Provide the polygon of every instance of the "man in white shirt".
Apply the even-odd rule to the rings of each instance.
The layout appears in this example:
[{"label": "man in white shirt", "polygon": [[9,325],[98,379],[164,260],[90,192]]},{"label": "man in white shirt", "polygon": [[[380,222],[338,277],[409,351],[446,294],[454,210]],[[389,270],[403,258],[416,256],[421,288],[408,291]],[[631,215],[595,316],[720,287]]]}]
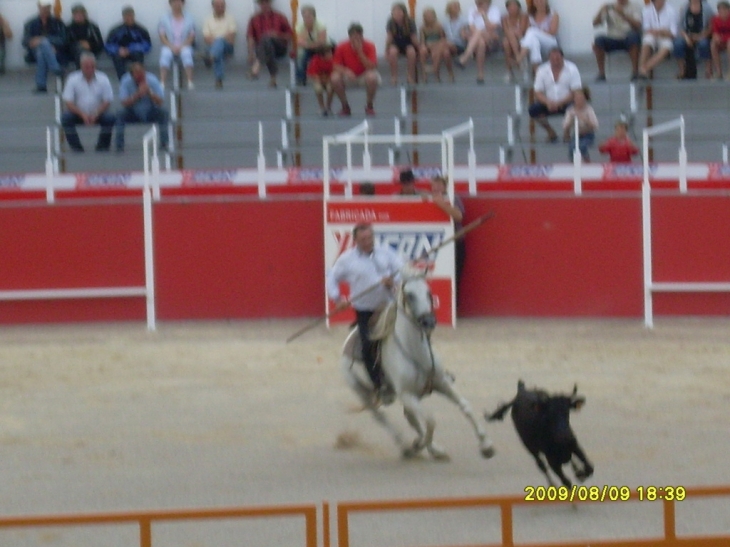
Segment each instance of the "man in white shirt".
[{"label": "man in white shirt", "polygon": [[548,62],[539,66],[535,76],[534,87],[535,101],[529,108],[529,115],[547,131],[549,142],[557,142],[558,138],[557,134],[547,121],[547,116],[563,115],[573,100],[573,92],[582,88],[581,76],[576,65],[564,59],[563,51],[557,46],[550,51]]},{"label": "man in white shirt", "polygon": [[628,0],[614,0],[616,1],[604,4],[594,18],[593,27],[606,24],[606,32],[595,37],[593,48],[598,67],[597,81],[605,81],[605,60],[606,54],[615,51],[623,50],[628,52],[631,60],[632,68],[632,81],[638,76],[638,66],[642,24],[642,7],[637,4]]},{"label": "man in white shirt", "polygon": [[650,72],[663,60],[669,56],[673,49],[673,39],[677,36],[678,15],[675,9],[664,0],[652,0],[652,2],[644,8],[642,16],[643,35],[641,56],[639,64],[639,78],[648,79]]},{"label": "man in white shirt", "polygon": [[203,29],[203,35],[207,50],[204,61],[207,68],[213,67],[216,80],[215,86],[219,89],[223,87],[224,71],[224,58],[233,55],[237,29],[235,19],[226,12],[226,0],[212,0],[213,12],[205,22]]},{"label": "man in white shirt", "polygon": [[69,147],[76,152],[84,151],[75,126],[79,124],[90,125],[100,125],[101,128],[96,147],[96,151],[109,151],[111,142],[112,130],[115,124],[115,116],[107,110],[113,99],[113,90],[108,77],[102,72],[96,71],[96,59],[92,53],[82,53],[80,57],[80,70],[72,72],[68,77],[62,95],[67,111],[63,113],[61,121]]},{"label": "man in white shirt", "polygon": [[501,14],[498,7],[492,4],[490,0],[476,0],[475,4],[468,16],[470,37],[465,50],[457,59],[457,65],[463,68],[472,56],[476,54],[477,76],[477,84],[483,84],[485,80],[485,73],[484,73],[486,53],[499,46],[499,38],[498,31],[501,26]]},{"label": "man in white shirt", "polygon": [[[374,352],[374,344],[370,339],[369,322],[374,312],[389,302],[392,297],[392,290],[399,277],[404,262],[399,255],[387,246],[375,247],[372,224],[360,223],[353,230],[354,247],[343,253],[336,261],[332,268],[328,273],[326,286],[328,294],[335,302],[336,306],[335,310],[342,310],[351,304],[356,313],[358,330],[361,338],[364,363],[377,394],[381,394],[386,387],[381,369],[376,363]],[[348,283],[351,297],[350,302],[340,294],[340,282]]]}]

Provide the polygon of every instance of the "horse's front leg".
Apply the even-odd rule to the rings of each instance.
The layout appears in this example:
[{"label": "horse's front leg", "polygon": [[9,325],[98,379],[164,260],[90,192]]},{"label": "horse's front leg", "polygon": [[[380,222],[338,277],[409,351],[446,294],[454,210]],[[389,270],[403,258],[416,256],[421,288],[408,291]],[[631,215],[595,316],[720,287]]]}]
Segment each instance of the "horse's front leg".
[{"label": "horse's front leg", "polygon": [[404,458],[411,458],[417,456],[422,450],[430,445],[432,441],[435,424],[433,417],[425,412],[418,398],[414,395],[410,393],[401,393],[399,397],[404,407],[404,414],[409,423],[418,435],[411,446],[403,451]]},{"label": "horse's front leg", "polygon": [[471,424],[479,441],[480,452],[484,458],[491,458],[496,453],[492,442],[488,437],[484,429],[476,418],[468,401],[457,392],[451,380],[444,372],[435,384],[434,389],[455,403],[467,419]]}]

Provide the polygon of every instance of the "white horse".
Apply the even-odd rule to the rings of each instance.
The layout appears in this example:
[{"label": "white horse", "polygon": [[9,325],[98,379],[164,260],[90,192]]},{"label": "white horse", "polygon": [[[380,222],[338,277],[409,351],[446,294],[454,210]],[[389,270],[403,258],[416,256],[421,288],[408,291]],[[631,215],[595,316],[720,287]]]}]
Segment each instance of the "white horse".
[{"label": "white horse", "polygon": [[410,445],[406,443],[381,410],[373,404],[374,390],[362,363],[360,338],[356,328],[349,334],[343,349],[342,367],[348,382],[377,421],[387,429],[401,449],[404,457],[415,457],[425,448],[432,457],[439,460],[449,459],[447,453],[433,442],[435,423],[433,416],[421,403],[422,398],[434,392],[440,393],[457,405],[471,424],[478,439],[482,457],[489,458],[494,455],[494,448],[484,429],[473,413],[469,402],[454,389],[453,377],[442,367],[431,346],[431,334],[436,325],[431,292],[424,275],[404,272],[403,279],[398,288],[395,300],[383,311],[371,332],[372,340],[381,340],[380,354],[383,371],[395,394],[388,402],[398,399],[403,406],[406,419],[417,433],[417,437]]}]

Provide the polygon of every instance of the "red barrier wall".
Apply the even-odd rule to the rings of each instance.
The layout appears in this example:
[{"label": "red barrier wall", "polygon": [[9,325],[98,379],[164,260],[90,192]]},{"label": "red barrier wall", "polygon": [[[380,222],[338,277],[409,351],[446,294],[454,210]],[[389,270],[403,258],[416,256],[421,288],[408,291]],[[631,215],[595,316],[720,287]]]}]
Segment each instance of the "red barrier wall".
[{"label": "red barrier wall", "polygon": [[[573,195],[568,192],[510,192],[465,199],[468,220],[493,209],[497,216],[467,237],[467,260],[460,294],[460,316],[643,316],[641,202],[639,193]],[[322,200],[313,196],[259,200],[253,196],[170,196],[154,206],[157,313],[160,320],[289,317],[317,316],[324,310]],[[53,205],[4,203],[0,210],[0,290],[144,285],[143,238],[141,198],[58,203]],[[656,281],[730,281],[730,254],[726,249],[730,234],[730,196],[715,193],[687,196],[673,192],[653,198],[654,268]],[[143,298],[60,301],[0,302],[0,323],[9,323],[144,319],[145,307]],[[655,294],[655,314],[730,314],[730,294]]]}]

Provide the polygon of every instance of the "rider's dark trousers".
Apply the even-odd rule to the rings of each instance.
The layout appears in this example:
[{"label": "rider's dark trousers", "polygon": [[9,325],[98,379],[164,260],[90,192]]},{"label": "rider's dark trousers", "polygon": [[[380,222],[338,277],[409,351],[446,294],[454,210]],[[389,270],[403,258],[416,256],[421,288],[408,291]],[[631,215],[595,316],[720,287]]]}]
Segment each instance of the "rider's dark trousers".
[{"label": "rider's dark trousers", "polygon": [[369,323],[374,311],[364,311],[356,310],[356,316],[358,329],[362,345],[363,360],[365,364],[368,373],[375,388],[378,389],[382,384],[381,373],[375,362],[375,344],[370,340]]}]

